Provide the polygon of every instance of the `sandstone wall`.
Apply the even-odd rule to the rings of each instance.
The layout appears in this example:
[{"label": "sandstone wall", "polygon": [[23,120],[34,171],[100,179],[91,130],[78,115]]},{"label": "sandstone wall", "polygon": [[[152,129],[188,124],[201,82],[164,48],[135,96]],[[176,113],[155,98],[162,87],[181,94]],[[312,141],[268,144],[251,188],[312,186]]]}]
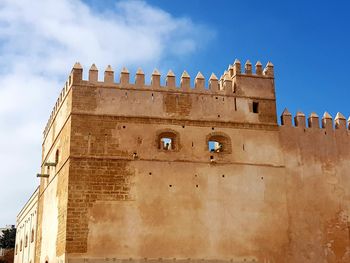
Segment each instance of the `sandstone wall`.
[{"label": "sandstone wall", "polygon": [[288,202],[288,231],[289,235],[288,254],[288,262],[350,262],[350,178],[349,174],[350,162],[350,147],[349,132],[345,129],[328,129],[281,126],[280,136],[285,160],[286,193]]}]

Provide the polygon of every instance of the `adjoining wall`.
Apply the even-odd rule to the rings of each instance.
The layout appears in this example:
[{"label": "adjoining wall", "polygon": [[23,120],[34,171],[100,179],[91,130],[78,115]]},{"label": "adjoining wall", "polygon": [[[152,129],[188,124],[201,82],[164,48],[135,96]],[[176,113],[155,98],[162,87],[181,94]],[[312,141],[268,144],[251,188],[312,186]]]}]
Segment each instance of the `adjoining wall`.
[{"label": "adjoining wall", "polygon": [[305,115],[299,112],[295,118],[297,127],[293,127],[284,114],[285,122],[280,128],[280,135],[286,166],[285,171],[288,206],[288,229],[290,242],[288,249],[288,262],[350,262],[350,178],[349,174],[350,162],[350,132],[346,128],[346,119],[338,114],[334,125],[331,116],[326,113],[322,120],[322,128],[319,127],[318,116],[314,113],[308,118],[309,128],[305,124]]}]

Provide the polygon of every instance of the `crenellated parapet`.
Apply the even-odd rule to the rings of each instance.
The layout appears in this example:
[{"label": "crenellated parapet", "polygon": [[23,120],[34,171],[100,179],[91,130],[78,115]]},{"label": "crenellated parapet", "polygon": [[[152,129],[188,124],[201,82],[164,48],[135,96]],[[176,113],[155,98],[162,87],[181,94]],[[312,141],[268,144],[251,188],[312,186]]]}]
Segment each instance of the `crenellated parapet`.
[{"label": "crenellated parapet", "polygon": [[[207,80],[200,71],[193,80],[186,70],[181,75],[177,81],[177,77],[172,70],[168,71],[164,77],[156,68],[148,78],[141,68],[137,69],[136,74],[132,76],[127,68],[123,67],[119,74],[115,74],[115,70],[109,64],[101,74],[95,64],[90,67],[87,80],[83,78],[83,68],[78,62],[74,65],[68,78],[51,113],[50,117],[44,131],[45,137],[68,92],[72,86],[91,87],[114,88],[117,90],[134,90],[167,93],[171,94],[175,93],[204,95],[215,96],[228,96],[234,98],[242,97],[247,100],[251,98],[247,107],[246,111],[252,108],[253,98],[256,102],[260,100],[268,100],[274,103],[275,99],[273,77],[274,79],[273,64],[269,61],[264,69],[259,60],[255,65],[254,69],[249,59],[242,68],[240,61],[236,59],[219,78],[213,72]],[[234,110],[237,110],[237,104],[241,103],[234,100]],[[162,78],[164,78],[164,85],[162,85]],[[146,81],[149,77],[150,81]],[[216,116],[221,114],[219,112]]]},{"label": "crenellated parapet", "polygon": [[103,81],[98,81],[98,70],[95,64],[92,65],[89,71],[88,80],[83,80],[82,75],[83,70],[80,64],[78,63],[74,66],[70,77],[73,79],[74,84],[78,84],[83,81],[85,85],[86,82],[97,83],[101,85],[106,85],[113,84],[120,87],[129,87],[152,88],[174,89],[178,91],[191,92],[202,91],[216,93],[224,93],[228,91],[233,92],[232,87],[233,78],[237,76],[251,76],[265,78],[274,78],[273,65],[270,61],[263,70],[262,68],[262,64],[258,61],[255,66],[255,70],[253,74],[252,65],[249,60],[245,64],[244,71],[241,70],[241,65],[238,59],[233,64],[229,66],[219,80],[213,72],[206,84],[205,78],[200,71],[198,73],[192,82],[189,74],[185,70],[180,77],[180,86],[176,88],[176,77],[172,70],[169,70],[165,77],[165,86],[160,86],[161,73],[156,69],[154,70],[150,78],[151,79],[150,84],[146,84],[144,72],[140,68],[137,70],[133,80],[130,79],[130,74],[127,68],[124,67],[121,71],[119,77],[119,81],[116,81],[114,71],[109,64],[104,71]]},{"label": "crenellated parapet", "polygon": [[[44,137],[46,136],[52,123],[56,116],[58,112],[70,89],[74,84],[79,82],[82,78],[82,67],[79,62],[76,62],[73,67],[71,73],[65,83],[57,99],[53,109],[52,110],[48,121],[46,125],[43,133]],[[90,70],[93,73],[95,68],[95,76],[91,75],[93,80],[97,81],[97,69],[94,63]]]},{"label": "crenellated parapet", "polygon": [[338,112],[334,120],[331,115],[327,111],[323,114],[321,122],[318,115],[313,111],[306,120],[305,113],[298,111],[294,117],[294,126],[293,123],[293,118],[291,113],[285,108],[281,116],[281,125],[285,127],[305,128],[314,129],[323,129],[326,131],[335,130],[333,129],[340,130],[350,130],[350,116],[347,121],[342,113]]}]

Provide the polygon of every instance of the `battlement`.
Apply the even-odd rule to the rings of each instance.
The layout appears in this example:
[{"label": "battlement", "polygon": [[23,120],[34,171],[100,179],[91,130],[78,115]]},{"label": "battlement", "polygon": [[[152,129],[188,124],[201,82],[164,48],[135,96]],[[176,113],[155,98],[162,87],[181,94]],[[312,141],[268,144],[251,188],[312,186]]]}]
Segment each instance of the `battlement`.
[{"label": "battlement", "polygon": [[221,76],[219,80],[213,72],[207,81],[208,85],[206,85],[205,77],[199,71],[194,79],[193,85],[191,85],[191,77],[185,70],[180,77],[180,86],[176,86],[176,77],[172,70],[169,70],[165,76],[165,85],[161,86],[161,73],[156,69],[151,73],[149,85],[145,83],[145,75],[141,68],[137,70],[133,81],[130,80],[130,73],[126,67],[122,68],[119,75],[119,82],[115,82],[115,72],[109,64],[104,72],[103,81],[99,81],[98,78],[99,73],[95,63],[89,68],[88,80],[83,80],[83,67],[78,63],[75,64],[70,75],[73,84],[85,84],[89,83],[95,85],[109,85],[114,84],[118,87],[123,88],[148,88],[155,89],[162,88],[170,91],[174,90],[184,92],[208,92],[216,94],[225,94],[229,95],[235,92],[232,85],[232,79],[237,76],[242,76],[262,78],[266,78],[270,79],[274,77],[274,65],[269,61],[264,69],[262,69],[262,64],[258,61],[255,66],[255,72],[253,73],[251,62],[248,60],[245,64],[243,72],[241,68],[241,64],[239,60],[235,60],[233,64],[228,66],[228,68]]},{"label": "battlement", "polygon": [[327,112],[324,113],[321,120],[321,127],[320,124],[320,120],[318,115],[314,112],[311,113],[307,119],[304,113],[299,111],[294,117],[294,125],[293,127],[292,115],[286,108],[281,115],[281,125],[285,127],[291,127],[315,129],[323,129],[326,131],[337,129],[335,130],[350,130],[350,116],[347,121],[342,113],[338,112],[335,117],[334,122],[331,115]]},{"label": "battlement", "polygon": [[[119,83],[115,79],[115,72],[109,64],[103,74],[103,80],[99,82],[99,71],[95,64],[90,67],[87,80],[83,80],[83,68],[78,62],[74,65],[68,78],[56,102],[44,131],[44,137],[46,136],[51,125],[61,105],[72,86],[104,88],[113,88],[116,90],[131,90],[158,92],[173,94],[190,94],[214,96],[227,97],[234,99],[234,110],[237,111],[236,99],[240,98],[260,100],[275,100],[274,85],[274,67],[272,63],[268,62],[264,69],[259,61],[255,65],[255,72],[249,60],[245,63],[243,70],[239,60],[236,59],[219,78],[213,72],[207,81],[201,72],[198,72],[191,86],[191,76],[184,70],[179,80],[180,86],[176,85],[176,77],[173,71],[169,70],[165,76],[165,85],[161,85],[161,73],[156,69],[151,73],[149,85],[145,82],[146,77],[141,68],[137,70],[133,81],[131,81],[130,72],[124,67],[119,74]],[[250,104],[247,109],[252,107]]]}]

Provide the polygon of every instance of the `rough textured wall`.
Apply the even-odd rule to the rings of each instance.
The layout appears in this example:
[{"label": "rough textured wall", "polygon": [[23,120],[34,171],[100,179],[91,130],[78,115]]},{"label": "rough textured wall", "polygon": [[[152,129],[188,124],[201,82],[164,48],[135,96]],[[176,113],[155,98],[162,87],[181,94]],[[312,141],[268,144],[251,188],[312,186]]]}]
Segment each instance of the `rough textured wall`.
[{"label": "rough textured wall", "polygon": [[315,128],[290,127],[282,126],[280,134],[286,166],[284,174],[287,182],[288,216],[288,231],[289,235],[288,256],[288,262],[350,262],[350,223],[349,219],[350,211],[350,178],[349,174],[350,162],[350,147],[349,132],[345,129],[330,130]]}]

